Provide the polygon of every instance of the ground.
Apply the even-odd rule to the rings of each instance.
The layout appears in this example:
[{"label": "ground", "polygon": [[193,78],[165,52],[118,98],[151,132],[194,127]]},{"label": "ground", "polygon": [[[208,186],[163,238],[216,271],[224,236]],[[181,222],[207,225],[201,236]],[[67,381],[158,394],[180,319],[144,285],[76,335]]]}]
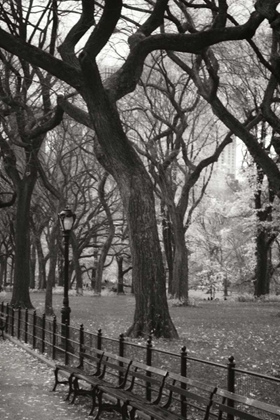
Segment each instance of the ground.
[{"label": "ground", "polygon": [[[0,420],[76,420],[79,418],[85,420],[93,419],[87,415],[90,409],[89,405],[76,404],[74,405],[70,404],[64,400],[66,393],[65,387],[61,386],[56,392],[51,392],[54,382],[54,378],[53,369],[11,342],[7,339],[5,340],[0,339],[0,402]],[[117,416],[108,414],[102,418],[112,419]]]}]

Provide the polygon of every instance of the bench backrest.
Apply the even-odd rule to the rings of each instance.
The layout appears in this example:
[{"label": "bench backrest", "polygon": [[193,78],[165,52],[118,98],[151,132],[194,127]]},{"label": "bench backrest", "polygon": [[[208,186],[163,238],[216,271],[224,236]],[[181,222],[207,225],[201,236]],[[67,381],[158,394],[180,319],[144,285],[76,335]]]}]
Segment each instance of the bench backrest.
[{"label": "bench backrest", "polygon": [[96,375],[100,375],[101,369],[101,364],[104,353],[105,352],[95,348],[88,349],[84,348],[79,354],[80,362],[80,367],[82,368],[86,367],[84,366],[85,362],[86,362],[90,369],[92,374]]},{"label": "bench backrest", "polygon": [[220,388],[218,388],[215,396],[214,396],[212,408],[213,410],[218,411],[218,420],[227,419],[228,413],[241,419],[250,420],[256,420],[263,419],[266,414],[266,418],[275,419],[280,418],[280,407],[279,407],[250,398],[236,394]]},{"label": "bench backrest", "polygon": [[85,363],[85,361],[89,364],[96,367],[96,372],[93,374],[103,379],[106,373],[106,380],[110,381],[114,383],[118,382],[118,385],[126,381],[127,376],[129,368],[132,363],[130,359],[116,355],[111,353],[96,349],[90,349],[90,354],[87,351],[79,353]]},{"label": "bench backrest", "polygon": [[213,397],[217,391],[217,387],[212,385],[179,375],[170,371],[164,385],[164,398],[161,400],[165,407],[169,407],[176,404],[181,406],[181,411],[184,404],[187,412],[187,405],[191,407],[193,410],[197,410],[204,413],[203,420],[208,420],[210,413],[210,409],[212,405]]},{"label": "bench backrest", "polygon": [[133,361],[130,367],[127,380],[124,386],[126,390],[131,391],[140,395],[152,401],[157,404],[160,401],[164,385],[165,380],[169,373],[165,370],[146,365],[140,362]]}]

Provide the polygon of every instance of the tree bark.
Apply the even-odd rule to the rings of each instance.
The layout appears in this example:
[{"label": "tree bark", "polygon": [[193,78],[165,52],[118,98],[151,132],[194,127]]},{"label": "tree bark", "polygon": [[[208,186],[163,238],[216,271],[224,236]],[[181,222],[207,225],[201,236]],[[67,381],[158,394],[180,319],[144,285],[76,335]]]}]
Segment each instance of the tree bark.
[{"label": "tree bark", "polygon": [[76,279],[76,291],[77,295],[83,295],[83,283],[82,272],[79,260],[79,256],[78,245],[76,237],[74,233],[75,232],[71,232],[71,242],[73,254],[73,266],[75,271]]},{"label": "tree bark", "polygon": [[36,264],[36,250],[34,245],[32,244],[31,248],[30,265],[30,281],[29,288],[31,289],[35,289],[35,282]]},{"label": "tree bark", "polygon": [[270,276],[270,262],[269,258],[270,254],[270,247],[268,244],[267,235],[264,229],[260,228],[256,240],[256,257],[257,261],[256,270],[256,275],[254,295],[258,297],[264,295],[269,294]]},{"label": "tree bark", "polygon": [[15,233],[15,253],[14,264],[15,264],[13,292],[11,301],[11,305],[22,308],[33,309],[33,306],[31,302],[29,293],[30,271],[30,232],[29,223],[31,198],[36,180],[36,172],[23,178],[17,185],[17,197]]},{"label": "tree bark", "polygon": [[164,209],[164,206],[162,206],[162,211],[161,211],[163,215],[162,222],[162,232],[163,242],[165,254],[166,262],[168,269],[168,293],[172,295],[173,293],[173,263],[174,255],[173,257],[174,251],[173,252],[174,247],[174,243],[172,230],[172,226],[170,222],[170,218],[169,213],[168,211]]},{"label": "tree bark", "polygon": [[182,217],[176,209],[174,209],[170,211],[173,229],[174,251],[173,271],[173,275],[172,296],[178,299],[183,300],[187,305],[188,299],[188,254],[185,242],[185,233],[183,221]]},{"label": "tree bark", "polygon": [[52,290],[55,284],[56,269],[58,252],[58,245],[57,238],[59,225],[58,227],[58,222],[53,226],[51,231],[48,245],[49,249],[49,270],[46,283],[45,306],[45,314],[48,316],[54,316],[53,303],[53,297]]},{"label": "tree bark", "polygon": [[106,214],[108,222],[109,228],[108,235],[103,246],[102,246],[99,258],[96,269],[95,289],[95,293],[101,295],[101,287],[104,267],[107,256],[112,242],[115,234],[115,228],[112,217],[110,209],[106,201],[105,196],[105,184],[109,173],[105,173],[99,185],[98,190],[98,194],[100,202]]},{"label": "tree bark", "polygon": [[37,232],[36,234],[35,232],[35,243],[37,252],[38,264],[38,270],[39,280],[38,289],[44,290],[46,287],[46,277],[45,262],[41,241],[40,236],[41,232]]},{"label": "tree bark", "polygon": [[123,257],[118,257],[117,259],[118,271],[118,275],[117,292],[118,294],[122,294],[124,293],[123,282]]}]

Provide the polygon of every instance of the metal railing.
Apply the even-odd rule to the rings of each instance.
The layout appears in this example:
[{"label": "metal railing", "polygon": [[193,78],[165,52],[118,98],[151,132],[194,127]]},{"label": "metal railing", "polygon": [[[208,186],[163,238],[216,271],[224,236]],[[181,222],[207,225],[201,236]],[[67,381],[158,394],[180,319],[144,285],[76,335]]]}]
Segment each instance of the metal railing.
[{"label": "metal railing", "polygon": [[[34,311],[16,309],[9,305],[2,302],[0,306],[0,311],[8,316],[8,321],[6,327],[6,333],[30,345],[35,349],[53,359],[69,365],[79,360],[79,353],[84,347],[91,348],[97,348],[142,362],[148,365],[168,370],[184,376],[206,382],[245,396],[276,405],[280,405],[280,379],[278,378],[238,368],[233,357],[228,358],[228,364],[221,364],[189,356],[184,345],[178,353],[157,349],[153,346],[152,337],[148,338],[145,345],[136,344],[120,334],[119,338],[112,338],[104,336],[100,328],[95,334],[85,330],[83,324],[78,328],[57,322],[56,316],[49,320],[44,314],[40,316]],[[181,414],[186,417],[186,403],[183,397],[181,404]],[[151,401],[151,389],[147,385],[146,398]],[[228,414],[228,420],[233,420],[232,416]]]}]

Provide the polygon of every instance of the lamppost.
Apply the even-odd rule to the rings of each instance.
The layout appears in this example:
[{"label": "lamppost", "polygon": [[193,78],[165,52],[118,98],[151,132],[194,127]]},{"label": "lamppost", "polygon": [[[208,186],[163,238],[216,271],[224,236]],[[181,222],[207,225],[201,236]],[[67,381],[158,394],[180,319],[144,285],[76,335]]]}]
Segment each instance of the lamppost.
[{"label": "lamppost", "polygon": [[58,216],[59,216],[60,226],[63,234],[64,240],[64,289],[63,306],[61,310],[61,321],[62,325],[70,324],[70,315],[71,309],[69,306],[69,299],[68,295],[69,285],[69,242],[71,231],[75,222],[76,216],[67,206],[66,209],[60,212]]}]

